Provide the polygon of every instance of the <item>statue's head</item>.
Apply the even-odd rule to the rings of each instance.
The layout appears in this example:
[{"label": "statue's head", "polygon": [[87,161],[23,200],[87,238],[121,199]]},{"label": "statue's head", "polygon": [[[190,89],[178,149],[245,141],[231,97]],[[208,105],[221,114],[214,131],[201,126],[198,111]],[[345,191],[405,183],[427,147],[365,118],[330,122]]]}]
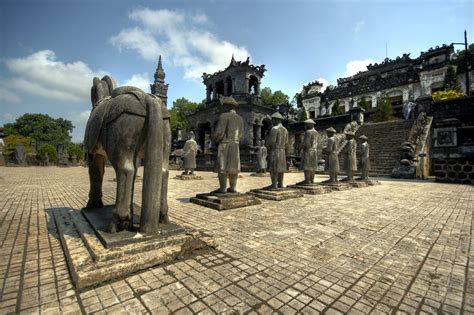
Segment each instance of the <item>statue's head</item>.
[{"label": "statue's head", "polygon": [[262,146],[266,145],[265,144],[265,140],[260,140],[261,147]]},{"label": "statue's head", "polygon": [[276,125],[282,122],[284,118],[278,111],[271,115],[271,116],[273,124]]},{"label": "statue's head", "polygon": [[220,104],[227,110],[235,110],[235,109],[238,105],[238,103],[234,98],[230,96],[231,97],[220,96],[219,99]]},{"label": "statue's head", "polygon": [[195,137],[195,135],[193,131],[190,131],[188,134],[188,139],[194,139]]},{"label": "statue's head", "polygon": [[306,130],[309,130],[314,128],[315,124],[315,123],[312,119],[308,119],[304,121],[304,125]]},{"label": "statue's head", "polygon": [[363,135],[358,138],[361,140],[363,141],[361,142],[366,142],[368,140],[367,136]]},{"label": "statue's head", "polygon": [[335,135],[336,134],[336,130],[332,127],[328,128],[327,127],[326,132],[328,137],[331,137]]}]

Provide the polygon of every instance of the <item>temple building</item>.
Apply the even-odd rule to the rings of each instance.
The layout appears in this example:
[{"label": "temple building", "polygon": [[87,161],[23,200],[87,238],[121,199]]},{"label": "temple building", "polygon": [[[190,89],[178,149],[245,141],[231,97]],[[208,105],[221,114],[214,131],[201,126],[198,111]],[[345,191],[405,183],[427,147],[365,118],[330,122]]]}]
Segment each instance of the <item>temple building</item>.
[{"label": "temple building", "polygon": [[170,84],[165,84],[165,73],[162,66],[162,62],[161,55],[159,57],[157,68],[154,75],[154,79],[155,79],[153,84],[150,84],[151,93],[157,96],[162,100],[165,105],[167,105],[167,93],[169,85]]},{"label": "temple building", "polygon": [[[331,115],[335,101],[339,100],[340,105],[347,112],[364,100],[370,109],[376,108],[377,99],[384,96],[388,97],[394,107],[400,106],[411,98],[415,100],[420,97],[429,96],[435,91],[442,90],[445,73],[450,65],[456,69],[462,91],[466,93],[465,78],[465,67],[452,57],[454,50],[453,45],[445,45],[432,48],[425,52],[421,52],[419,58],[411,59],[409,53],[395,59],[386,59],[380,63],[367,65],[367,71],[360,72],[350,77],[337,79],[337,86],[322,91],[322,84],[316,80],[304,86],[301,95],[301,104],[309,118],[314,118]],[[471,68],[470,75],[472,79],[474,72]],[[474,89],[471,83],[470,90]]]},{"label": "temple building", "polygon": [[260,89],[261,81],[266,70],[264,65],[257,66],[250,64],[248,57],[246,61],[236,61],[233,56],[228,67],[221,71],[211,74],[204,73],[202,77],[204,85],[206,86],[206,106],[196,111],[188,117],[189,128],[195,132],[196,136],[196,140],[200,146],[206,152],[211,152],[216,149],[216,145],[212,140],[211,136],[216,126],[220,114],[224,111],[219,101],[219,96],[232,96],[239,104],[235,110],[244,119],[244,138],[241,142],[241,147],[246,148],[256,145],[257,141],[265,138],[272,126],[270,116],[277,111],[274,107],[263,105],[260,95]]}]

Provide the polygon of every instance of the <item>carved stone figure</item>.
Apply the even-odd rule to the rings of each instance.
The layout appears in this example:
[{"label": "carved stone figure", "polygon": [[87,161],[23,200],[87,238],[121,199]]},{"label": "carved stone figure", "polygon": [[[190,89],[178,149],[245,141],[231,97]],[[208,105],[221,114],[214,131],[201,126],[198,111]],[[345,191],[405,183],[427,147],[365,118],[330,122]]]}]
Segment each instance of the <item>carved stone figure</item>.
[{"label": "carved stone figure", "polygon": [[25,147],[21,144],[17,144],[16,146],[15,144],[14,152],[15,158],[19,166],[20,165],[24,165],[26,157],[26,151]]},{"label": "carved stone figure", "polygon": [[91,93],[93,109],[87,123],[84,142],[88,158],[90,185],[89,200],[86,208],[96,208],[103,207],[102,198],[102,185],[105,162],[107,157],[115,170],[117,179],[116,202],[110,227],[110,233],[130,228],[133,215],[133,190],[136,173],[135,158],[145,159],[142,196],[142,205],[140,221],[140,232],[145,233],[153,233],[157,231],[160,223],[168,223],[167,187],[168,183],[168,158],[171,146],[171,132],[168,112],[158,97],[148,94],[137,88],[127,86],[116,88],[116,83],[110,76],[106,76],[101,79],[94,78]]},{"label": "carved stone figure", "polygon": [[357,144],[355,138],[354,140],[355,134],[351,132],[349,132],[345,134],[347,142],[344,149],[345,156],[344,163],[344,168],[347,174],[347,178],[345,180],[349,181],[353,181],[354,179],[354,174],[356,170],[357,172],[357,161],[356,156]]},{"label": "carved stone figure", "polygon": [[46,151],[43,159],[43,164],[44,166],[48,166],[49,164],[49,155]]},{"label": "carved stone figure", "polygon": [[361,180],[367,180],[369,179],[368,175],[370,168],[370,162],[369,158],[370,150],[368,142],[367,143],[368,138],[364,135],[363,135],[358,138],[363,141],[362,142],[361,147],[362,147],[360,160],[361,174]]},{"label": "carved stone figure", "polygon": [[270,155],[269,159],[268,168],[271,176],[271,180],[272,184],[269,188],[275,189],[284,187],[283,185],[284,173],[287,169],[286,164],[286,149],[288,146],[288,132],[286,128],[282,125],[283,118],[279,112],[277,112],[271,116],[272,118],[273,126],[269,134],[267,142],[267,146],[269,150]]},{"label": "carved stone figure", "polygon": [[258,148],[256,152],[257,158],[258,169],[257,172],[260,173],[265,173],[267,168],[267,149],[265,145],[265,141],[264,140],[260,140],[257,144],[258,144]]},{"label": "carved stone figure", "polygon": [[[218,143],[217,162],[217,169],[220,187],[215,192],[223,193],[227,192],[236,193],[236,189],[238,174],[240,171],[240,160],[239,143],[243,137],[243,119],[236,113],[235,108],[238,104],[233,97],[220,97],[221,105],[225,107],[228,111],[220,115],[215,132],[214,131],[213,140]],[[226,191],[227,183],[227,177],[229,180],[229,187]]]},{"label": "carved stone figure", "polygon": [[305,184],[313,184],[314,182],[315,171],[317,170],[318,164],[317,150],[318,136],[318,132],[314,128],[315,122],[311,119],[307,119],[304,123],[306,130],[304,134],[303,139],[301,146],[302,152],[302,163],[301,168],[303,169],[305,178],[303,182]]},{"label": "carved stone figure", "polygon": [[327,156],[328,169],[330,176],[328,183],[338,183],[337,177],[339,170],[339,161],[336,140],[334,136],[336,134],[336,130],[332,127],[325,129],[328,137],[326,146],[324,150]]},{"label": "carved stone figure", "polygon": [[198,148],[197,149],[197,144],[193,137],[195,137],[194,132],[190,131],[188,134],[188,139],[185,144],[183,150],[183,161],[184,159],[183,166],[184,170],[183,175],[192,175],[194,174],[194,170],[196,167],[196,156]]}]

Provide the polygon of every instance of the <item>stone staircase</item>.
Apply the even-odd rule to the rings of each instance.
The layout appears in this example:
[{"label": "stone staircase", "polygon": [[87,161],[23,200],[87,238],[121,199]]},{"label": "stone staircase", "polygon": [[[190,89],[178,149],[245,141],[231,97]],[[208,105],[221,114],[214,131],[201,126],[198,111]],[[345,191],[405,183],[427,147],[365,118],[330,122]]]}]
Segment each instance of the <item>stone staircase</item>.
[{"label": "stone staircase", "polygon": [[391,176],[393,168],[400,157],[400,145],[404,142],[408,140],[410,131],[413,124],[413,120],[408,121],[402,120],[396,120],[392,121],[375,123],[368,123],[363,125],[357,130],[356,135],[359,144],[358,137],[364,134],[368,137],[368,142],[370,146],[370,156],[371,168],[370,175],[375,176]]}]

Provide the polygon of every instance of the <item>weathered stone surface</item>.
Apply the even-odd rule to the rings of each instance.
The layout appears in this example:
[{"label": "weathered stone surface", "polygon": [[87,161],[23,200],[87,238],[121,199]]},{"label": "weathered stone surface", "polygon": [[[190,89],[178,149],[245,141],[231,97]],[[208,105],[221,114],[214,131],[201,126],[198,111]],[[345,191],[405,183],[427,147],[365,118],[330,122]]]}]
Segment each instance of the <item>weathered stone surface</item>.
[{"label": "weathered stone surface", "polygon": [[193,174],[179,174],[175,176],[174,179],[183,180],[202,180],[203,178],[202,176]]},{"label": "weathered stone surface", "polygon": [[333,190],[332,189],[328,187],[317,184],[309,184],[297,183],[299,184],[292,185],[288,185],[287,187],[299,190],[300,191],[304,194],[308,194],[313,195],[329,193]]},{"label": "weathered stone surface", "polygon": [[369,184],[365,181],[349,181],[348,184],[352,186],[354,188],[360,188],[367,187]]},{"label": "weathered stone surface", "polygon": [[353,187],[347,182],[340,182],[332,183],[326,182],[328,183],[323,182],[319,184],[323,186],[324,186],[336,191],[341,191],[350,189]]},{"label": "weathered stone surface", "polygon": [[298,198],[303,196],[303,194],[299,191],[289,188],[277,188],[267,189],[263,188],[265,189],[254,189],[249,192],[251,194],[259,198],[272,200],[279,201],[294,198]]},{"label": "weathered stone surface", "polygon": [[261,203],[258,199],[251,195],[242,193],[205,193],[203,194],[197,194],[196,197],[190,198],[191,202],[204,206],[218,210],[225,210],[244,207],[253,205],[257,205]]},{"label": "weathered stone surface", "polygon": [[213,247],[217,246],[214,240],[209,236],[196,231],[190,230],[176,234],[167,235],[160,238],[146,238],[136,232],[135,238],[143,238],[144,241],[108,249],[103,246],[101,241],[97,238],[94,230],[79,211],[66,208],[54,210],[53,214],[57,226],[72,278],[76,288],[83,289],[113,279],[123,277],[127,275],[159,264],[166,263],[185,256],[195,250]]}]

